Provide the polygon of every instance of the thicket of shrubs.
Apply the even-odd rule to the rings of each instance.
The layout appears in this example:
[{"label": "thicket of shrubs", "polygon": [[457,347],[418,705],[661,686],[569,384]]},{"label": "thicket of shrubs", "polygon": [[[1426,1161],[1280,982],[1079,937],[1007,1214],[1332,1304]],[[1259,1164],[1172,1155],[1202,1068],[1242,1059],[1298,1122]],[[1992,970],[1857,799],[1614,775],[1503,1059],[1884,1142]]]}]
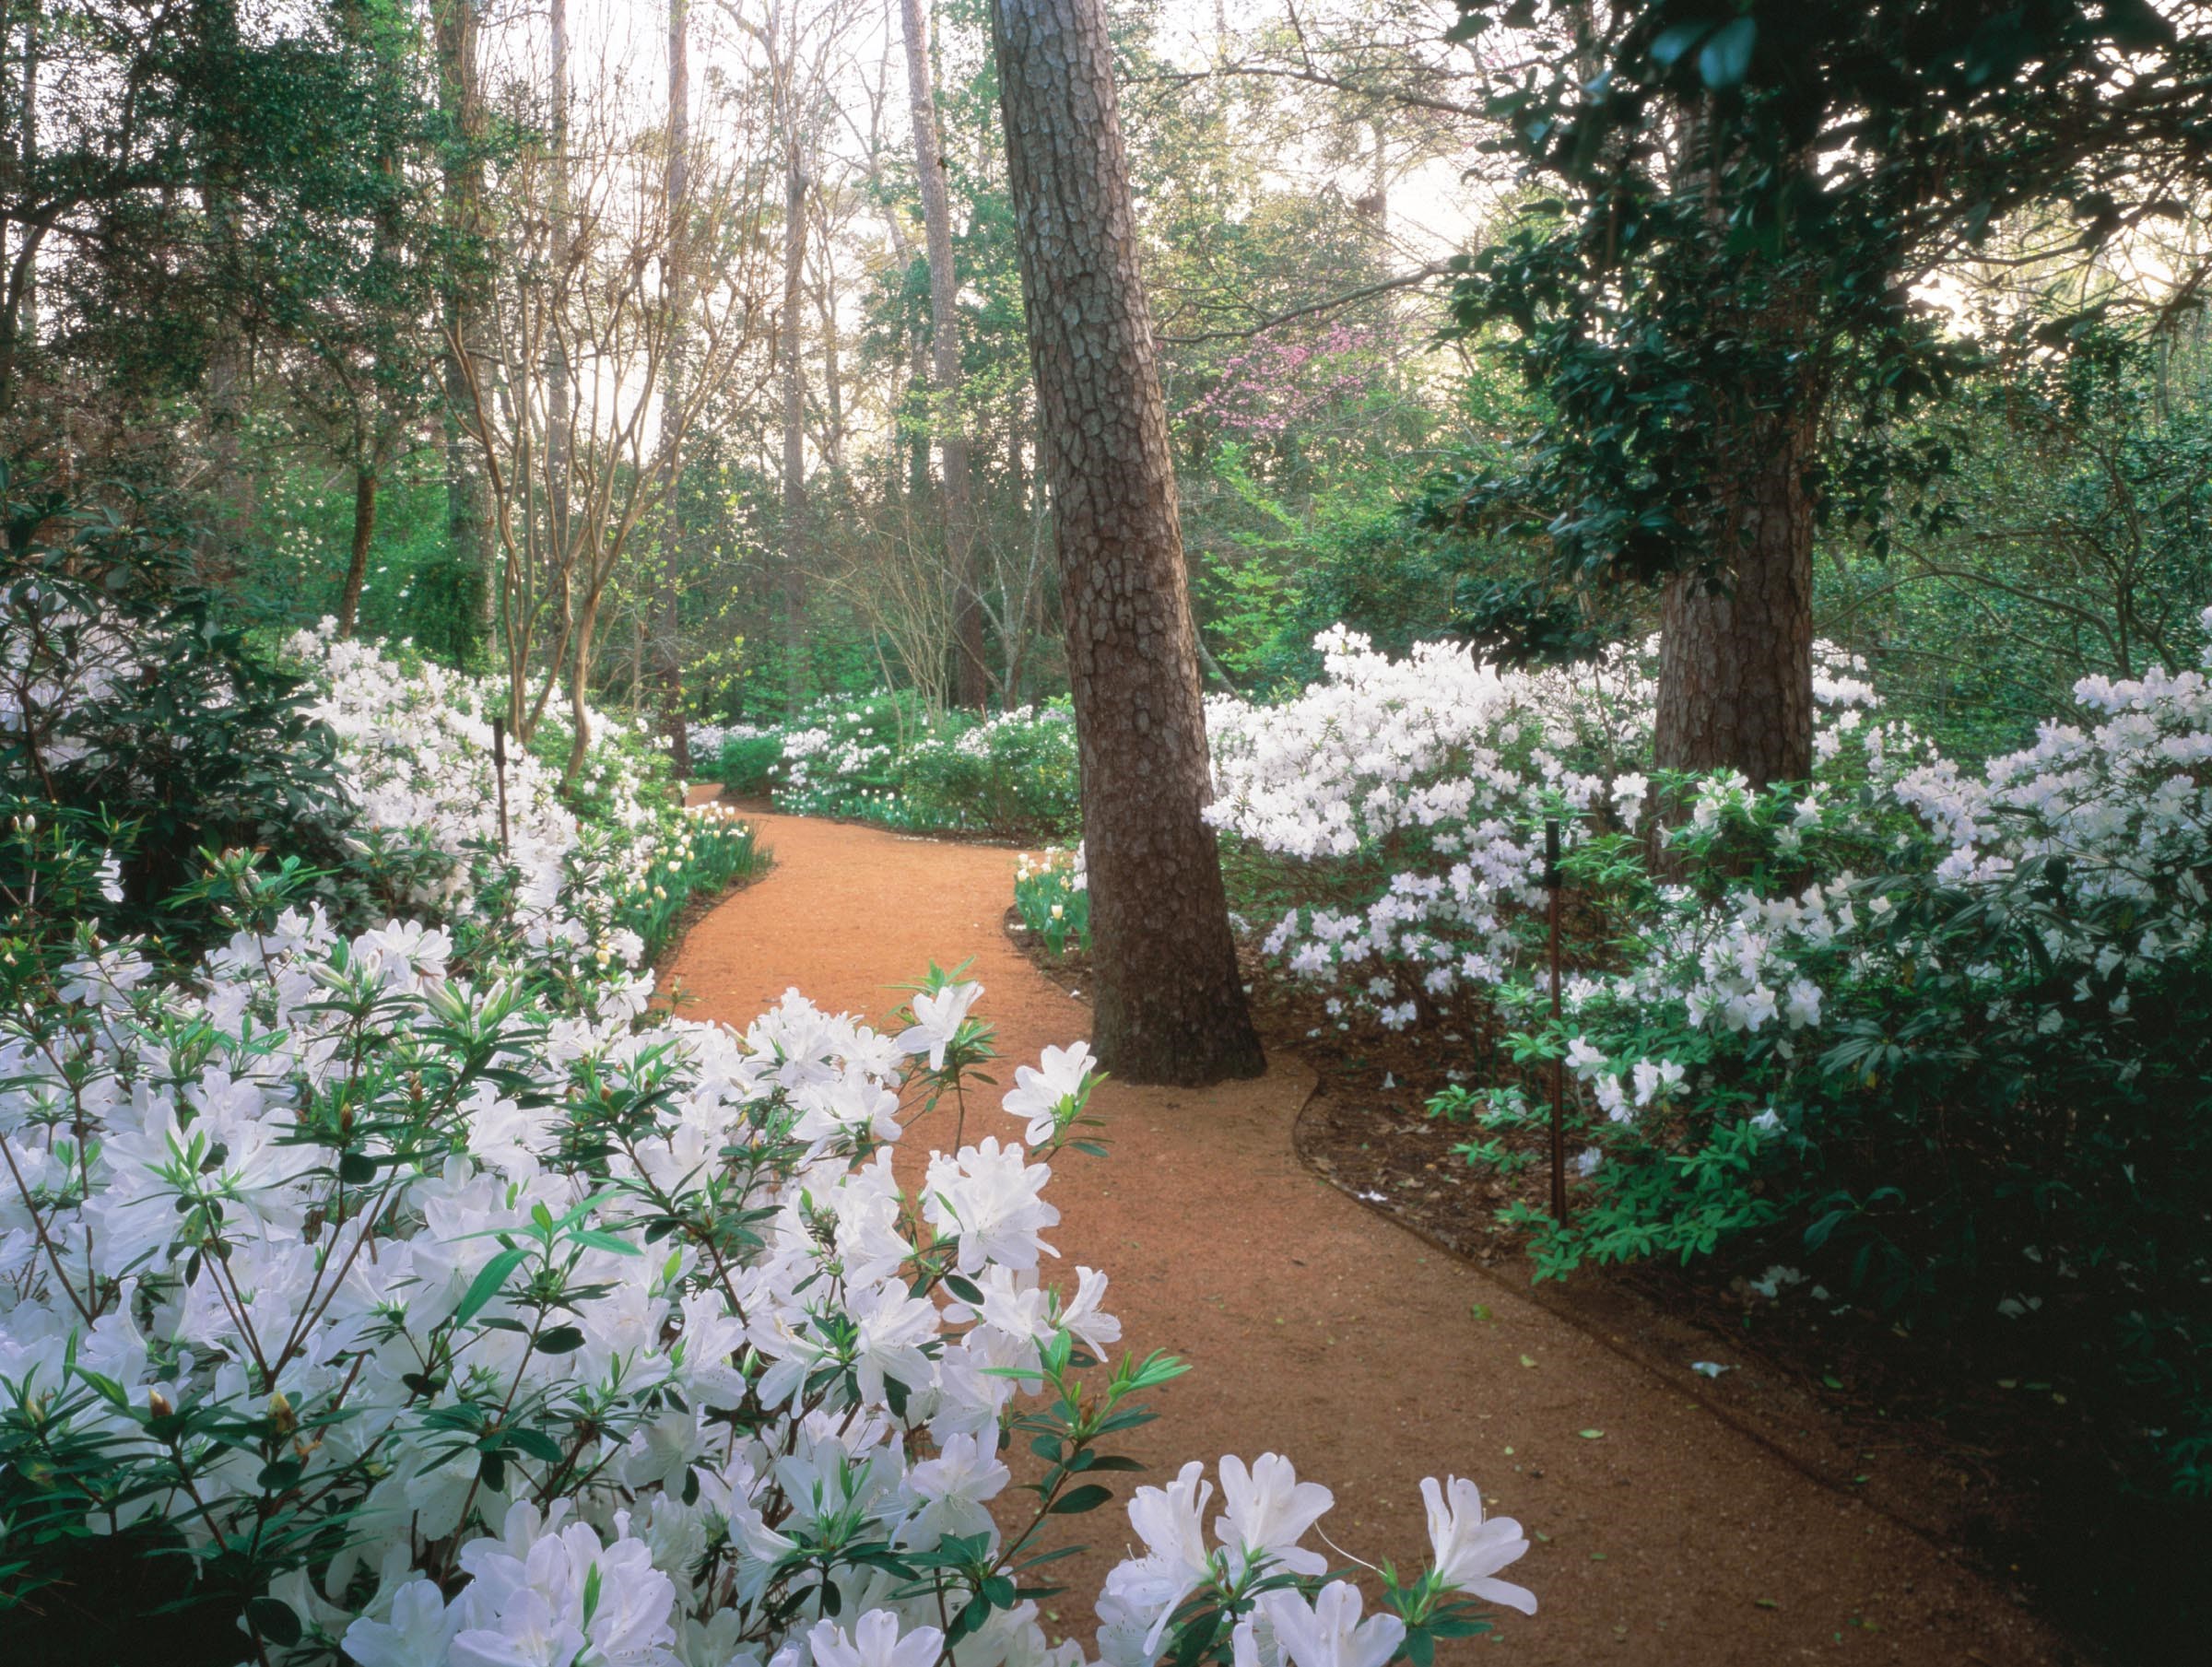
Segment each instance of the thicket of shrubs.
[{"label": "thicket of shrubs", "polygon": [[[1630,652],[1574,670],[1499,674],[1444,646],[1392,661],[1341,633],[1327,641],[1324,678],[1288,705],[1214,704],[1218,820],[1251,910],[1273,894],[1262,945],[1286,969],[1390,1027],[1505,1035],[1488,1078],[1445,1093],[1431,1109],[1469,1125],[1472,1161],[1515,1164],[1547,1117],[1538,1071],[1564,1057],[1579,1173],[1571,1226],[1516,1207],[1544,1275],[1589,1261],[1777,1252],[1805,1275],[1903,1324],[2009,1335],[2097,1397],[2116,1450],[2182,1495],[2212,1493],[2212,1043],[2200,1016],[2212,1007],[2212,689],[2202,671],[2080,683],[2075,717],[2048,722],[2036,745],[1971,770],[1884,712],[1860,665],[1830,652],[1820,667],[1817,779],[1755,793],[1738,778],[1648,779],[1649,663]],[[1562,824],[1569,928],[1563,1018],[1551,1020],[1541,883],[1546,819]],[[1652,806],[1668,799],[1689,809],[1681,826],[1654,830]]]},{"label": "thicket of shrubs", "polygon": [[707,727],[692,739],[692,757],[702,778],[721,781],[734,795],[768,795],[784,811],[865,821],[899,829],[1034,841],[1072,837],[1080,824],[1077,756],[1071,710],[1065,698],[985,718],[958,711],[931,711],[908,692],[819,702],[783,727]]}]

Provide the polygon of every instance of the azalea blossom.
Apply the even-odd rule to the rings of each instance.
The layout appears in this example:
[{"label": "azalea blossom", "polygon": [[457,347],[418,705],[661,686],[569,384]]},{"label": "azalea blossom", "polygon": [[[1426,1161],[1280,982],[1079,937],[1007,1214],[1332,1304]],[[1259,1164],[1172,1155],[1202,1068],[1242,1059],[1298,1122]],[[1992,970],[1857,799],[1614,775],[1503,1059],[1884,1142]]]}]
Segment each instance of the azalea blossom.
[{"label": "azalea blossom", "polygon": [[952,984],[936,992],[918,992],[910,1003],[916,1022],[898,1038],[900,1047],[909,1054],[927,1054],[931,1071],[943,1070],[947,1051],[951,1046],[975,1001],[982,993],[982,984],[970,981]]},{"label": "azalea blossom", "polygon": [[1016,1086],[1001,1101],[1007,1113],[1030,1119],[1024,1137],[1032,1147],[1049,1143],[1059,1131],[1062,1109],[1080,1097],[1094,1063],[1087,1042],[1078,1041],[1064,1047],[1045,1046],[1038,1066],[1018,1065],[1015,1073]]},{"label": "azalea blossom", "polygon": [[1526,1588],[1493,1578],[1499,1570],[1520,1559],[1530,1548],[1519,1523],[1512,1519],[1484,1519],[1479,1491],[1474,1482],[1449,1476],[1441,1484],[1432,1477],[1424,1479],[1421,1485],[1437,1579],[1443,1584],[1484,1600],[1530,1614],[1535,1614],[1536,1599]]}]

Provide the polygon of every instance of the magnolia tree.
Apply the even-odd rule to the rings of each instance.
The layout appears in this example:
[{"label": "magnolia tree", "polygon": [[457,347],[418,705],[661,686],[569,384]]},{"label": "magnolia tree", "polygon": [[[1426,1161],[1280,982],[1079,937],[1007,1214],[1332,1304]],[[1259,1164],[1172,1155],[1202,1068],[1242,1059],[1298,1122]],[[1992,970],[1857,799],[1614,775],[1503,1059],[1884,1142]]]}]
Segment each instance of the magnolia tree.
[{"label": "magnolia tree", "polygon": [[[794,991],[742,1033],[653,1013],[638,940],[604,927],[632,871],[591,860],[530,771],[516,778],[507,854],[487,830],[481,748],[460,690],[353,649],[310,644],[371,817],[417,828],[471,878],[418,918],[345,933],[286,870],[229,863],[230,938],[180,977],[84,920],[72,956],[10,985],[0,1034],[0,1595],[23,1640],[102,1545],[189,1556],[191,1605],[235,1628],[216,1660],[454,1667],[909,1667],[1086,1661],[1084,1643],[1047,1638],[1037,1605],[1062,1532],[1135,1466],[1112,1442],[1147,1417],[1140,1398],[1182,1369],[1165,1356],[1121,1356],[1102,1272],[1053,1281],[1052,1162],[1082,1133],[1094,1073],[1079,1042],[1017,1068],[1000,1129],[966,1138],[993,1039],[972,984],[933,971],[889,1030],[817,1010]],[[1192,1465],[1128,1501],[1139,1551],[1112,1571],[1097,1599],[1100,1659],[1370,1667],[1481,1629],[1481,1603],[1535,1604],[1498,1575],[1527,1544],[1459,1478],[1427,1483],[1432,1566],[1365,1591],[1309,1544],[1332,1496],[1273,1453]],[[900,1186],[891,1152],[915,1118],[959,1120],[917,1193]],[[100,863],[97,848],[46,839],[34,854],[45,872]]]}]

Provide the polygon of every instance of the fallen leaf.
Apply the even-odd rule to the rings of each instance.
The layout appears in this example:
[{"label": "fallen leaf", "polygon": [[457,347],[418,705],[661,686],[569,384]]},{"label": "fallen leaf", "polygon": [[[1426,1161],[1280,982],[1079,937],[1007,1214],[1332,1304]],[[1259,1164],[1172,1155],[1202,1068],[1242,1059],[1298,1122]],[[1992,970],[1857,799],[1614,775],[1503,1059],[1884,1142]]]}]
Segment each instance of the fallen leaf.
[{"label": "fallen leaf", "polygon": [[1587,1428],[1577,1432],[1581,1438],[1586,1439],[1595,1439],[1602,1438],[1605,1433],[1602,1429]]}]

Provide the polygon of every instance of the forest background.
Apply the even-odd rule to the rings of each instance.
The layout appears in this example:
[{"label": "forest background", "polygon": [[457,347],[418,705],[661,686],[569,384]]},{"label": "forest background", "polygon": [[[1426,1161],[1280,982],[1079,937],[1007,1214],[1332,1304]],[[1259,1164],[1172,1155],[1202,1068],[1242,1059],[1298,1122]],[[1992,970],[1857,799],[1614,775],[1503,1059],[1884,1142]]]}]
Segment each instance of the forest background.
[{"label": "forest background", "polygon": [[[903,687],[923,704],[1018,707],[1065,687],[986,13],[958,0],[919,20],[942,147],[951,295],[933,297],[903,18],[853,4],[553,8],[391,5],[14,6],[0,205],[9,221],[0,394],[18,529],[88,500],[172,529],[240,623],[282,628],[328,616],[453,663],[506,664],[524,734],[562,686],[676,723],[782,721],[818,697]],[[1547,553],[1524,525],[1438,514],[1438,499],[1504,469],[1548,409],[1484,323],[1452,328],[1453,262],[1547,218],[1485,100],[1507,46],[1453,42],[1452,5],[1115,6],[1124,105],[1208,687],[1264,696],[1312,675],[1314,632],[1341,621],[1395,651],[1543,578]],[[2194,616],[2212,598],[2203,219],[2186,205],[2084,249],[2070,205],[2018,211],[1918,283],[1917,299],[1971,355],[1943,397],[1898,418],[1892,442],[1944,466],[1878,529],[1837,515],[1818,531],[1816,629],[1871,663],[1893,706],[1965,758],[2019,745],[2079,677],[2186,664]],[[1656,623],[1657,597],[1628,586],[1584,601],[1583,628],[1630,636]]]}]

